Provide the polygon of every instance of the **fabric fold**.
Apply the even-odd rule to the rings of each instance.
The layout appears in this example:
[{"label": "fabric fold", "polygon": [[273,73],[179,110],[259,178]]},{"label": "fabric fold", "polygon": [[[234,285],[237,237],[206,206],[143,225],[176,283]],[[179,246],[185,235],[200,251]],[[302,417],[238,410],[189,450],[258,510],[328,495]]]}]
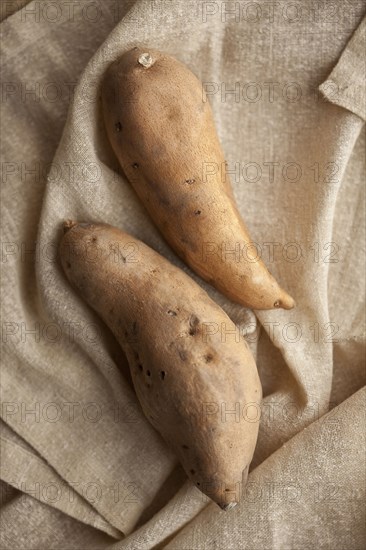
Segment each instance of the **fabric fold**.
[{"label": "fabric fold", "polygon": [[348,43],[336,65],[327,79],[320,85],[319,89],[327,100],[356,114],[365,121],[366,119],[366,58],[365,54],[366,48],[366,18],[364,18]]},{"label": "fabric fold", "polygon": [[[241,506],[232,511],[230,521],[213,506],[208,507],[163,548],[170,550],[189,550],[193,548],[214,547],[219,540],[219,548],[250,550],[261,550],[265,548],[294,548],[301,550],[312,548],[330,549],[335,547],[334,531],[337,531],[337,547],[352,549],[364,548],[366,540],[364,525],[365,517],[363,503],[365,497],[364,476],[365,456],[362,450],[365,443],[364,412],[366,392],[364,388],[306,429],[277,451],[250,474]],[[115,549],[125,548],[124,542],[114,544]]]},{"label": "fabric fold", "polygon": [[43,459],[35,454],[24,442],[18,443],[18,437],[14,434],[10,434],[10,429],[2,425],[0,441],[1,465],[0,478],[19,491],[32,497],[47,505],[55,508],[86,524],[103,531],[115,539],[123,539],[123,534],[114,528],[99,515],[88,501],[88,492],[92,502],[96,495],[97,486],[84,487],[84,498],[82,498],[72,485],[67,484]]}]

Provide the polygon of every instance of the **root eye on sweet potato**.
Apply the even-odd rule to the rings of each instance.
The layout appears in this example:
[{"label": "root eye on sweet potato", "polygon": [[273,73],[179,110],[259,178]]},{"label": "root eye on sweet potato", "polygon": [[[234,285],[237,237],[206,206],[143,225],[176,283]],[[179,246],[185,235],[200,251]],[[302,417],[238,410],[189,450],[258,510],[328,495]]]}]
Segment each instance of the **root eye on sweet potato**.
[{"label": "root eye on sweet potato", "polygon": [[[224,157],[215,128],[211,109],[200,82],[187,67],[168,55],[149,49],[134,48],[113,63],[107,71],[102,88],[103,113],[109,139],[124,171],[157,226],[170,245],[194,271],[234,301],[255,309],[292,308],[295,302],[278,284],[260,259],[254,261],[243,252],[250,250],[252,241],[234,202]],[[242,252],[238,260],[231,252],[239,246]],[[204,171],[207,166],[213,167],[211,176]]]},{"label": "root eye on sweet potato", "polygon": [[[187,474],[196,486],[227,511],[240,500],[241,487],[246,478],[257,440],[259,416],[253,420],[253,408],[259,410],[261,398],[261,387],[254,359],[244,340],[236,341],[234,324],[218,305],[186,274],[141,242],[111,226],[69,222],[65,227],[65,232],[60,245],[60,259],[67,278],[92,308],[96,310],[113,332],[127,356],[136,393],[146,416],[176,453]],[[131,248],[135,251],[133,258],[123,259]]]}]

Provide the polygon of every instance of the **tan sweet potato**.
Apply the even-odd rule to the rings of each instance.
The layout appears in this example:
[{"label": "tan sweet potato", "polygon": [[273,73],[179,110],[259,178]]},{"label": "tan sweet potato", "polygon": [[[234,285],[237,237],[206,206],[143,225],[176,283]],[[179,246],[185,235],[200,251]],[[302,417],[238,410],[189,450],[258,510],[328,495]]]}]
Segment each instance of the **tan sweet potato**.
[{"label": "tan sweet potato", "polygon": [[244,339],[238,339],[235,325],[220,307],[210,299],[206,292],[187,275],[140,241],[108,225],[78,224],[70,222],[60,245],[61,262],[68,279],[84,298],[100,315],[113,332],[127,356],[136,393],[146,417],[174,450],[188,475],[196,486],[226,510],[234,506],[240,499],[241,484],[245,481],[256,444],[260,412],[261,387],[254,359]]},{"label": "tan sweet potato", "polygon": [[[134,48],[110,66],[103,81],[102,94],[104,118],[110,142],[128,179],[166,240],[193,270],[232,300],[255,309],[292,308],[295,301],[281,288],[260,259],[255,259],[255,248],[234,202],[224,157],[217,135],[210,106],[204,95],[201,83],[188,68],[170,56],[155,50]],[[214,175],[208,176],[204,170],[208,165],[213,166]]]}]

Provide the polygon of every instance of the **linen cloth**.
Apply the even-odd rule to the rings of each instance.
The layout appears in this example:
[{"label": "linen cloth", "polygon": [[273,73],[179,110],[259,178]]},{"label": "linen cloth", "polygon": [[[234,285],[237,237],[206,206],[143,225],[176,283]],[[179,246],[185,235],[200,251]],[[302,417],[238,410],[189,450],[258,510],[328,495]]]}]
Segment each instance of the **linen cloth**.
[{"label": "linen cloth", "polygon": [[[357,1],[329,5],[307,2],[211,2],[195,1],[31,2],[0,23],[3,41],[2,150],[2,266],[2,456],[1,460],[3,548],[237,548],[256,549],[361,548],[366,544],[363,520],[364,454],[362,450],[364,393],[364,236],[365,4]],[[247,339],[255,355],[264,390],[259,439],[243,502],[231,513],[223,513],[188,481],[176,458],[142,414],[129,380],[127,361],[108,329],[67,284],[56,256],[64,219],[107,222],[137,236],[190,274],[225,309]],[[119,170],[103,126],[99,93],[101,79],[110,62],[134,45],[158,48],[185,62],[202,81],[212,105],[217,128],[229,166],[238,207],[267,266],[298,303],[293,311],[252,312],[232,303],[193,274],[170,250]]]}]

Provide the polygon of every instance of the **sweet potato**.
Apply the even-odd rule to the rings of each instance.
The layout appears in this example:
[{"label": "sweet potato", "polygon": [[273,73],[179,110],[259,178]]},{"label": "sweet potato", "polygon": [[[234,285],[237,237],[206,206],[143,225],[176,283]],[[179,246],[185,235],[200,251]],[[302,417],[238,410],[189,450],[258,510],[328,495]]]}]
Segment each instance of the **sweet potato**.
[{"label": "sweet potato", "polygon": [[187,474],[196,486],[227,511],[239,501],[241,485],[245,480],[256,444],[260,412],[261,387],[254,359],[244,339],[238,337],[237,329],[225,312],[187,275],[140,241],[117,229],[106,225],[78,224],[69,222],[60,245],[61,262],[68,279],[90,306],[96,310],[115,335],[127,357],[135,390],[146,417],[175,451]]},{"label": "sweet potato", "polygon": [[[181,258],[198,274],[232,300],[255,309],[292,308],[295,302],[278,284],[261,259],[255,259],[255,248],[234,201],[224,157],[214,124],[212,112],[200,82],[188,68],[170,56],[155,50],[136,48],[126,53],[108,68],[102,86],[102,96],[104,119],[110,142],[126,176],[164,237]],[[206,177],[205,168],[211,166],[214,175]]]}]

